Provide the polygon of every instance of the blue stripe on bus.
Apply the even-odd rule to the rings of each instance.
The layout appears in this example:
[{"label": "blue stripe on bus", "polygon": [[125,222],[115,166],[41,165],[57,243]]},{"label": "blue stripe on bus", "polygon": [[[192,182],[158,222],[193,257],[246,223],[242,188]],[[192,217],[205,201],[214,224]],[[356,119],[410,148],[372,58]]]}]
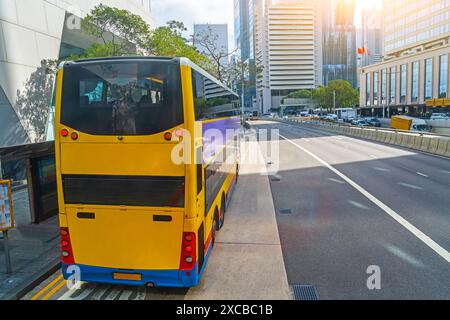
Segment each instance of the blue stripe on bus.
[{"label": "blue stripe on bus", "polygon": [[[197,285],[201,274],[198,273],[198,263],[192,270],[185,271],[179,270],[127,270],[111,268],[98,267],[83,265],[77,265],[81,270],[80,281],[87,282],[135,286],[146,286],[151,283],[158,287],[193,287]],[[120,273],[139,274],[143,277],[140,281],[124,280],[117,280],[113,279],[113,273]],[[68,266],[63,264],[62,267],[62,272],[65,279],[67,279],[74,274],[68,274],[66,270]],[[205,258],[205,263],[206,265],[207,258]]]},{"label": "blue stripe on bus", "polygon": [[[205,269],[211,253],[212,251],[212,240],[208,247],[203,266],[198,273],[198,264],[191,270],[186,271],[178,270],[127,270],[111,268],[89,266],[85,265],[77,265],[80,269],[81,272],[79,280],[85,282],[112,284],[131,286],[145,286],[149,283],[153,283],[156,287],[193,287],[197,285]],[[120,280],[113,280],[113,273],[119,273],[142,274],[142,281]],[[62,264],[62,272],[65,279],[67,279],[73,275],[66,272],[68,265]]]}]

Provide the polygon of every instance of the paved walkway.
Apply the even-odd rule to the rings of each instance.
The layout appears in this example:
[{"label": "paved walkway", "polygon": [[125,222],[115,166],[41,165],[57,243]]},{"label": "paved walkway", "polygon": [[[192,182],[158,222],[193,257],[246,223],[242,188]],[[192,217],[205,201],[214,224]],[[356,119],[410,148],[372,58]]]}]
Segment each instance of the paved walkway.
[{"label": "paved walkway", "polygon": [[4,249],[4,240],[0,235],[0,300],[5,299],[14,299],[24,291],[28,285],[51,269],[59,258],[59,245],[58,218],[54,217],[40,224],[36,225],[30,224],[30,218],[27,189],[22,189],[13,193],[13,204],[15,212],[16,222],[16,228],[9,231],[9,242],[12,265],[12,274],[6,274],[6,267]]}]

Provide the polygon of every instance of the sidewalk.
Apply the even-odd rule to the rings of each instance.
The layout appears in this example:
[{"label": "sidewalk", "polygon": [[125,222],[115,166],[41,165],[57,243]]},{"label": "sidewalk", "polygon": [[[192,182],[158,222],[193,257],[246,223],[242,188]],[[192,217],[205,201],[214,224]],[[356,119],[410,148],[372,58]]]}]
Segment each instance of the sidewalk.
[{"label": "sidewalk", "polygon": [[54,217],[38,225],[33,225],[29,223],[30,218],[27,189],[25,188],[13,192],[13,202],[17,227],[9,231],[9,241],[12,269],[12,274],[6,274],[6,267],[4,251],[4,239],[0,238],[0,300],[15,299],[26,291],[27,287],[47,275],[49,271],[54,271],[59,262],[59,248],[58,217]]},{"label": "sidewalk", "polygon": [[241,165],[239,181],[233,195],[233,199],[226,213],[226,219],[223,229],[217,233],[216,246],[212,252],[203,276],[198,286],[189,290],[185,295],[176,295],[147,292],[147,299],[175,299],[198,300],[287,300],[291,298],[282,252],[271,191],[264,159],[257,142],[246,143],[245,150],[249,150],[250,144],[258,149],[258,164],[248,165]]}]

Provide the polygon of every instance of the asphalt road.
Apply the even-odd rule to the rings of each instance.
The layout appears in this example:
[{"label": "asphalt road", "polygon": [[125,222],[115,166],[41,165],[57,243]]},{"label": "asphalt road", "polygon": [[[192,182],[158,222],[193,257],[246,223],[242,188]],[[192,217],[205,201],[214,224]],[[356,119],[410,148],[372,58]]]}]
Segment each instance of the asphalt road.
[{"label": "asphalt road", "polygon": [[[450,299],[450,160],[404,149],[335,134],[305,126],[261,121],[252,123],[256,129],[279,129],[280,143],[279,173],[270,180],[287,274],[289,283],[314,286],[320,299]],[[367,273],[369,266],[379,267],[381,289],[368,290],[367,280],[374,273]],[[372,277],[370,283],[375,283]]]}]

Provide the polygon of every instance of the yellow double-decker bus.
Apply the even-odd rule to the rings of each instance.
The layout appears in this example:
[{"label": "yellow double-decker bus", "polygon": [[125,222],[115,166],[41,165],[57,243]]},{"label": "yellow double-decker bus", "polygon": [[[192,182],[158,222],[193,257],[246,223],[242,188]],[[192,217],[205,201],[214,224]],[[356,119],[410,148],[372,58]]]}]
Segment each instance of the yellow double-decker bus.
[{"label": "yellow double-decker bus", "polygon": [[66,279],[71,278],[73,270],[78,270],[80,281],[131,285],[170,287],[191,287],[198,284],[215,241],[215,233],[224,225],[225,213],[238,177],[240,110],[240,97],[186,58],[127,57],[83,60],[63,63],[58,70],[55,91],[55,134],[57,179],[63,274]]}]

